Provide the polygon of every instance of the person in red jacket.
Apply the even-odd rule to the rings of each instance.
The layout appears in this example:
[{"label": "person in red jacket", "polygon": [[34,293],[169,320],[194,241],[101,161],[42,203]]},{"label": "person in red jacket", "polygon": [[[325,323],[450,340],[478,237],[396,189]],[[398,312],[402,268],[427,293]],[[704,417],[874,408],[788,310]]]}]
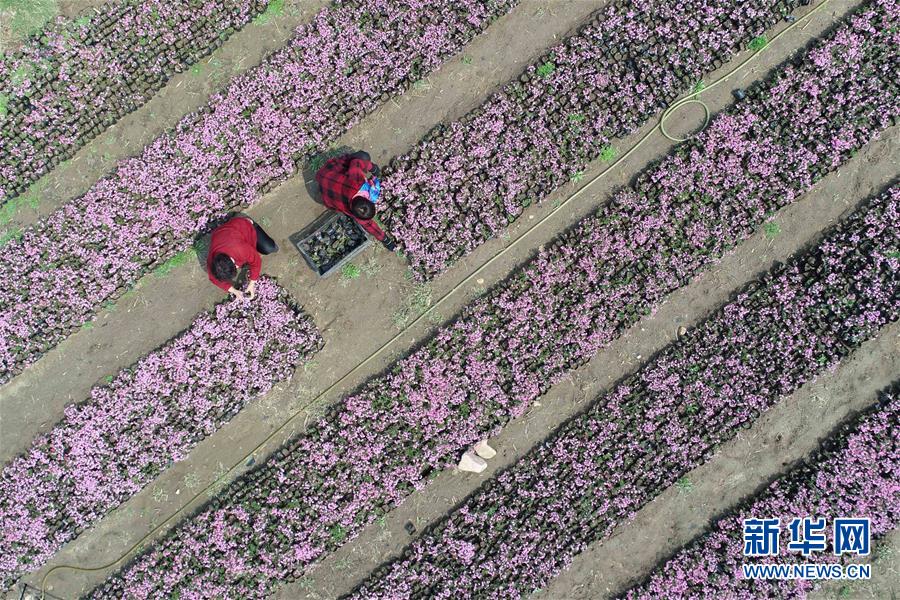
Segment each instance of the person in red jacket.
[{"label": "person in red jacket", "polygon": [[234,287],[236,274],[242,266],[249,265],[249,283],[247,289],[250,299],[255,299],[255,286],[261,271],[261,254],[267,255],[278,251],[278,246],[262,228],[247,217],[235,217],[218,227],[212,232],[207,260],[207,268],[210,281],[217,286],[238,298],[243,298],[243,292]]},{"label": "person in red jacket", "polygon": [[396,243],[392,237],[383,231],[373,219],[375,215],[375,198],[371,198],[369,189],[380,189],[380,185],[375,185],[375,177],[379,168],[371,162],[368,153],[362,151],[351,154],[346,154],[329,159],[316,173],[315,178],[320,187],[323,202],[326,207],[348,215],[357,221],[365,231],[381,242],[388,250],[393,251],[396,247]]}]

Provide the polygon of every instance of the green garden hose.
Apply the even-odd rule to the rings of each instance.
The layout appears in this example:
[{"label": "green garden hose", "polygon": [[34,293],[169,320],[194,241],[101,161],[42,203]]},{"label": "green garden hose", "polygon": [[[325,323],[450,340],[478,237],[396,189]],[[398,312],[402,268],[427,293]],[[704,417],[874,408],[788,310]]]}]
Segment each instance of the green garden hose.
[{"label": "green garden hose", "polygon": [[[106,570],[123,561],[145,542],[193,504],[196,500],[219,484],[231,473],[280,433],[302,413],[370,362],[451,296],[520,242],[529,234],[557,213],[570,201],[580,195],[594,183],[605,176],[640,147],[658,130],[668,140],[678,143],[690,138],[676,138],[666,131],[665,122],[680,108],[689,104],[699,104],[704,110],[705,116],[700,131],[706,128],[711,118],[711,110],[698,96],[722,83],[744,68],[768,47],[767,43],[738,64],[731,70],[702,89],[698,89],[669,106],[662,114],[654,127],[646,133],[626,152],[617,158],[605,169],[564,200],[555,208],[538,220],[518,237],[485,262],[473,272],[449,290],[408,325],[315,397],[302,405],[240,460],[191,498],[180,508],[143,536],[124,553],[116,559],[96,567],[86,567],[65,564],[52,567],[41,579],[41,600],[45,599],[46,581],[55,572],[67,569],[78,572],[94,572]],[[770,43],[809,19],[831,0],[823,0],[815,8],[772,37]]]}]

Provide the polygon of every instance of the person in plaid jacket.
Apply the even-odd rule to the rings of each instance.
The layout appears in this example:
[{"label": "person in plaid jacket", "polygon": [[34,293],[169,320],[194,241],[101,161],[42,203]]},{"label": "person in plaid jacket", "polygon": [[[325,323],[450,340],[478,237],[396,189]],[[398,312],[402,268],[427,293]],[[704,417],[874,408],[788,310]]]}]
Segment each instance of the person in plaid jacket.
[{"label": "person in plaid jacket", "polygon": [[380,193],[380,183],[377,177],[378,167],[371,162],[369,154],[364,151],[335,157],[328,160],[316,173],[315,178],[321,190],[323,203],[327,207],[350,216],[360,224],[365,231],[381,242],[388,250],[393,251],[396,247],[396,243],[392,237],[381,229],[374,220],[376,202]]}]

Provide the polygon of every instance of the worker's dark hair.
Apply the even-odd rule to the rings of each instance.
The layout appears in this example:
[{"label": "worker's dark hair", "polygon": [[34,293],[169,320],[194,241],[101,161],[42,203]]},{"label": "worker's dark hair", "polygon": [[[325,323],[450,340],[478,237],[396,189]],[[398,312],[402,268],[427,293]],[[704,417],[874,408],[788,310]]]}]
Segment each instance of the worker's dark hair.
[{"label": "worker's dark hair", "polygon": [[369,200],[361,196],[355,196],[351,202],[351,209],[354,215],[359,218],[365,220],[369,220],[375,216],[375,204]]},{"label": "worker's dark hair", "polygon": [[227,254],[219,253],[213,257],[212,266],[213,275],[220,281],[230,281],[237,275],[237,269],[231,258]]}]

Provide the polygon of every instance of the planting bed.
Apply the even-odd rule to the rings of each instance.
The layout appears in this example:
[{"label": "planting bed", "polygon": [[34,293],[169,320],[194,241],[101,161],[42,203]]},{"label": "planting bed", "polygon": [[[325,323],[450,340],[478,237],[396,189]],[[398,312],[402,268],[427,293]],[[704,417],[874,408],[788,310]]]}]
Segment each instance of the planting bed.
[{"label": "planting bed", "polygon": [[148,484],[168,465],[183,458],[198,442],[217,431],[250,401],[268,391],[274,383],[291,376],[296,366],[319,350],[323,341],[314,325],[281,287],[265,277],[257,285],[258,297],[252,302],[224,302],[197,317],[186,331],[91,391],[89,399],[67,407],[63,420],[33,442],[31,448],[4,466],[0,478],[0,530],[4,531],[0,551],[0,589],[7,587],[22,573],[36,568],[68,541]]},{"label": "planting bed", "polygon": [[[836,155],[831,140],[850,140],[857,148],[886,124],[896,106],[880,116],[881,96],[855,92],[884,85],[873,73],[890,60],[874,41],[871,53],[853,52],[857,66],[843,76],[848,92],[843,111],[823,119],[821,104],[791,104],[758,90],[745,105],[716,121],[699,140],[647,172],[639,189],[627,189],[484,298],[471,304],[457,321],[439,330],[428,343],[346,400],[304,436],[289,443],[266,464],[182,526],[108,586],[137,593],[200,587],[213,593],[263,593],[278,579],[298,578],[306,567],[421,486],[439,469],[456,460],[463,449],[517,415],[564,373],[583,363],[663,298],[756,228],[768,211],[793,200],[822,174],[837,166],[851,149]],[[797,66],[787,66],[770,86],[819,85],[835,76],[827,69],[810,65],[838,45],[852,44],[886,17],[881,3],[852,18]],[[785,111],[791,105],[817,123],[776,141],[751,125],[764,119],[773,104]],[[772,164],[744,175],[740,166],[741,155],[756,154],[763,147],[772,155]],[[247,546],[243,522],[268,531],[267,546]],[[682,235],[692,221],[707,232],[701,243],[688,244]],[[212,530],[224,541],[216,547],[185,541],[207,538]],[[206,564],[236,565],[200,572],[193,560]],[[849,112],[874,121],[868,124],[839,118]],[[251,563],[257,571],[250,577],[242,569]],[[691,194],[694,185],[705,193]]]},{"label": "planting bed", "polygon": [[476,110],[447,126],[439,126],[409,153],[395,160],[385,170],[386,209],[380,215],[422,277],[432,277],[491,237],[496,236],[528,207],[565,183],[579,178],[587,163],[599,157],[610,161],[616,154],[611,142],[635,131],[653,115],[753,41],[761,44],[761,34],[799,5],[801,0],[788,0],[736,5],[732,2],[701,0],[675,3],[619,0],[602,9],[587,26],[555,47]]},{"label": "planting bed", "polygon": [[27,187],[123,116],[141,106],[174,75],[207,55],[266,8],[268,0],[233,0],[198,2],[114,0],[73,20],[60,20],[32,37],[19,51],[0,57],[0,205],[22,193]]},{"label": "planting bed", "polygon": [[364,115],[438,66],[496,18],[515,5],[516,0],[445,4],[391,0],[358,0],[339,4],[320,12],[291,42],[254,69],[236,79],[207,105],[147,147],[141,156],[121,161],[113,174],[97,183],[87,194],[68,203],[6,244],[4,252],[15,260],[5,261],[0,271],[0,383],[5,382],[91,318],[101,305],[119,296],[143,274],[190,246],[193,237],[229,211],[251,203],[276,183],[297,172],[299,162],[320,151]]},{"label": "planting bed", "polygon": [[803,598],[813,585],[811,581],[750,580],[743,578],[741,565],[748,563],[847,563],[833,554],[833,533],[831,527],[826,528],[828,549],[804,557],[788,550],[789,535],[786,526],[779,542],[779,556],[751,559],[743,556],[743,519],[755,517],[780,517],[783,524],[794,518],[810,516],[825,517],[829,525],[835,517],[866,517],[871,519],[871,534],[875,539],[900,526],[900,427],[900,388],[896,385],[884,393],[875,406],[851,425],[846,425],[825,442],[822,448],[808,460],[774,482],[757,496],[734,508],[729,515],[719,520],[704,534],[681,550],[650,575],[646,582],[628,591],[623,597],[629,599],[716,597],[720,598],[753,597]]},{"label": "planting bed", "polygon": [[900,314],[900,259],[890,254],[900,241],[900,186],[867,203],[833,231],[820,244],[743,289],[737,298],[599,399],[508,470],[486,484],[429,533],[406,550],[402,559],[373,574],[356,592],[356,597],[518,597],[543,586],[590,543],[606,538],[615,527],[713,453],[716,447],[747,427],[776,402],[840,360]]}]

